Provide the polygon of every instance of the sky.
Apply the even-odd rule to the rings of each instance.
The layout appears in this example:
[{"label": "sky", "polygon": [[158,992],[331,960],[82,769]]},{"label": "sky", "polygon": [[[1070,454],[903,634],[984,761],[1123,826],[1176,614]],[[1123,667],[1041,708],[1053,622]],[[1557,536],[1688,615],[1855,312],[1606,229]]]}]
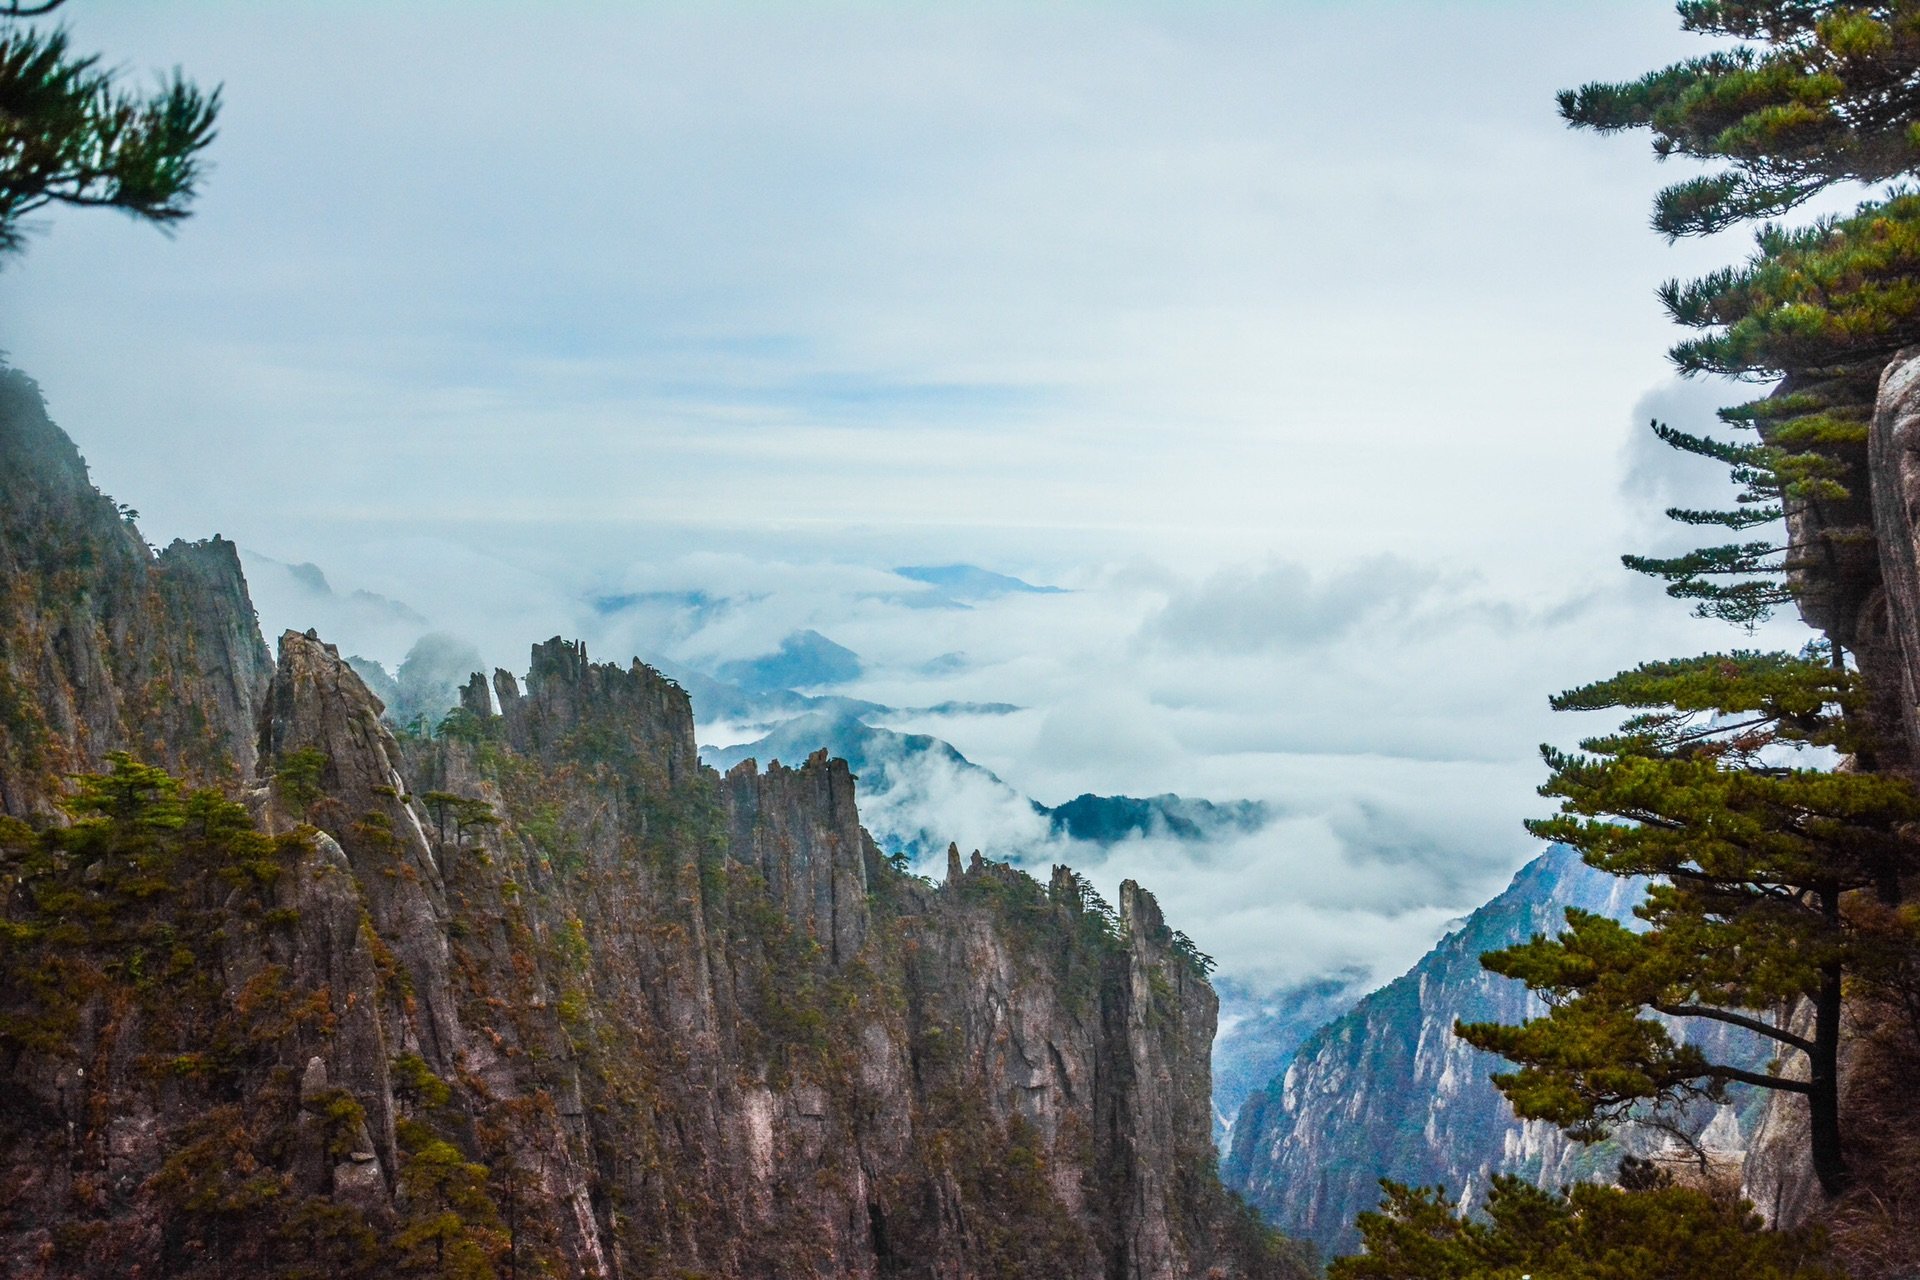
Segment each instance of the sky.
[{"label": "sky", "polygon": [[[174,64],[224,91],[220,134],[197,212],[172,239],[109,214],[59,213],[0,276],[0,349],[38,381],[107,492],[139,509],[150,541],[222,533],[242,544],[267,629],[304,627],[391,664],[426,630],[454,633],[489,662],[523,670],[529,641],[579,634],[601,659],[639,654],[712,668],[811,627],[861,654],[866,673],[839,691],[910,708],[957,698],[1018,704],[1015,714],[907,717],[1047,804],[1087,791],[1266,799],[1285,816],[1258,839],[1185,852],[1154,841],[1114,851],[1099,876],[1137,875],[1235,981],[1274,991],[1330,973],[1391,978],[1538,850],[1518,822],[1542,809],[1537,743],[1578,735],[1546,711],[1547,694],[1643,660],[1755,641],[1702,622],[1618,568],[1620,552],[1678,546],[1657,511],[1720,492],[1711,468],[1650,445],[1649,416],[1692,428],[1763,389],[1676,383],[1654,287],[1739,257],[1739,236],[1669,246],[1647,228],[1652,193],[1683,171],[1654,163],[1644,138],[1569,133],[1553,112],[1556,89],[1639,73],[1699,49],[1660,0],[1544,3],[716,4],[75,2],[62,12],[77,42],[137,78]],[[942,602],[896,567],[964,562],[1066,590]],[[991,845],[994,821],[954,796],[955,833]],[[609,612],[607,598],[639,593],[655,604]],[[1758,642],[1798,645],[1786,622]]]}]

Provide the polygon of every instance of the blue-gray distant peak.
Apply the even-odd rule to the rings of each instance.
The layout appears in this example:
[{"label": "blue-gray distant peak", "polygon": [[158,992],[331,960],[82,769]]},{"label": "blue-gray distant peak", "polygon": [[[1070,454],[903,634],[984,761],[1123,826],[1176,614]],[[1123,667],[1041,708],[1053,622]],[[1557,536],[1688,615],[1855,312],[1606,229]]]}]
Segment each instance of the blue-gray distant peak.
[{"label": "blue-gray distant peak", "polygon": [[994,773],[973,763],[946,741],[925,734],[906,734],[866,724],[854,714],[822,709],[785,721],[759,740],[722,748],[701,748],[702,761],[723,772],[747,758],[755,759],[763,766],[775,760],[796,765],[822,747],[833,757],[845,759],[859,781],[863,796],[891,791],[899,782],[898,771],[903,762],[922,757],[934,759],[1011,791]]},{"label": "blue-gray distant peak", "polygon": [[650,591],[603,594],[592,597],[591,604],[596,613],[602,616],[610,616],[643,607],[667,608],[702,615],[718,611],[730,603],[726,598],[714,596],[699,590],[683,591]]},{"label": "blue-gray distant peak", "polygon": [[1029,583],[1021,579],[967,564],[948,565],[899,567],[892,571],[898,576],[940,588],[952,597],[963,599],[988,599],[1011,594],[1066,594],[1063,588]]},{"label": "blue-gray distant peak", "polygon": [[858,678],[864,670],[859,654],[810,629],[788,634],[775,651],[752,658],[727,662],[713,672],[719,679],[736,684],[752,694],[841,684]]},{"label": "blue-gray distant peak", "polygon": [[894,709],[879,703],[838,695],[805,695],[789,689],[750,690],[738,684],[717,679],[694,668],[663,658],[642,656],[644,660],[677,682],[688,692],[698,722],[730,721],[766,725],[807,714],[821,712],[858,717],[869,717],[894,713]]},{"label": "blue-gray distant peak", "polygon": [[1150,797],[1102,796],[1088,793],[1046,810],[1056,832],[1075,839],[1109,844],[1136,834],[1161,834],[1184,840],[1204,840],[1229,831],[1253,832],[1265,825],[1271,816],[1268,806],[1258,801],[1243,800],[1219,803],[1167,793]]}]

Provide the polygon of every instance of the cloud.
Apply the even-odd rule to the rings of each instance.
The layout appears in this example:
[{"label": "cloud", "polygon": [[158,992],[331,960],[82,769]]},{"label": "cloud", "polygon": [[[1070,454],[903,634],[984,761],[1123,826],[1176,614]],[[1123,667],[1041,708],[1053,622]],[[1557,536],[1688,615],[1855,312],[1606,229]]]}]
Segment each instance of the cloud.
[{"label": "cloud", "polygon": [[[931,756],[886,762],[889,786],[863,776],[861,810],[870,827],[937,854],[949,840],[1044,871],[1052,860],[1080,866],[1110,895],[1130,875],[1164,897],[1171,919],[1220,960],[1223,974],[1258,995],[1339,975],[1343,984],[1390,975],[1424,951],[1448,922],[1488,898],[1537,848],[1520,821],[1541,813],[1539,742],[1569,743],[1596,726],[1548,711],[1546,695],[1661,654],[1693,653],[1746,638],[1689,618],[1651,586],[1617,569],[1535,592],[1408,554],[1306,566],[1278,558],[1202,566],[1146,557],[1049,565],[967,551],[970,564],[1072,590],[987,596],[964,610],[925,610],[893,571],[898,547],[853,533],[772,539],[755,530],[712,530],[625,548],[586,536],[530,548],[509,528],[419,547],[437,565],[419,610],[445,632],[472,638],[486,664],[524,670],[528,642],[559,632],[583,638],[601,661],[640,657],[703,667],[770,652],[798,628],[815,628],[860,656],[859,675],[835,690],[889,708],[887,727],[947,739],[999,782]],[[1280,819],[1260,830],[1197,843],[1152,836],[1105,846],[1059,839],[1027,799],[1055,805],[1084,793],[1263,801]],[[694,700],[703,742],[719,746],[762,737],[773,711]],[[393,543],[379,542],[320,567],[341,592],[386,587]],[[335,643],[368,651],[346,619]],[[608,610],[607,596],[641,597]],[[1798,643],[1782,621],[1778,641]]]},{"label": "cloud", "polygon": [[[850,694],[897,707],[1012,702],[1017,713],[907,715],[1038,800],[1121,792],[1267,800],[1288,817],[1266,833],[1199,849],[1149,839],[1091,856],[1104,885],[1137,874],[1224,967],[1264,990],[1329,973],[1384,973],[1529,857],[1538,742],[1577,736],[1544,695],[1646,659],[1730,642],[1618,570],[1617,555],[1646,546],[1645,513],[1693,492],[1670,456],[1623,443],[1623,409],[1666,375],[1653,282],[1723,261],[1724,242],[1659,243],[1640,212],[1662,178],[1637,147],[1564,132],[1550,94],[1604,66],[1654,66],[1687,49],[1660,3],[1589,5],[495,6],[477,23],[442,5],[145,6],[102,0],[71,12],[76,44],[226,85],[215,176],[176,240],[106,216],[64,215],[6,275],[0,326],[109,491],[138,505],[155,540],[224,533],[243,545],[264,624],[305,628],[394,668],[430,630],[464,638],[480,665],[523,670],[530,642],[581,636],[601,660],[640,655],[707,671],[815,630],[860,656]],[[932,774],[925,820],[989,851],[1035,838],[1006,796]],[[896,569],[957,564],[1069,591],[947,594]],[[1667,389],[1633,411],[1691,421],[1704,404]],[[1482,74],[1492,47],[1520,50],[1500,77]]]},{"label": "cloud", "polygon": [[1684,432],[1735,442],[1751,441],[1754,436],[1718,421],[1717,410],[1761,398],[1765,388],[1726,379],[1704,377],[1693,379],[1675,379],[1643,394],[1632,408],[1634,429],[1626,436],[1621,490],[1635,515],[1635,533],[1651,542],[1654,550],[1667,553],[1698,545],[1707,533],[1666,519],[1663,512],[1670,507],[1729,510],[1737,491],[1724,464],[1671,448],[1650,429],[1649,423],[1658,422]]},{"label": "cloud", "polygon": [[1146,638],[1180,647],[1232,652],[1317,645],[1337,639],[1371,620],[1399,618],[1441,589],[1443,577],[1431,568],[1419,568],[1397,557],[1379,556],[1343,570],[1317,576],[1304,564],[1277,561],[1256,569],[1226,569],[1177,593],[1141,630]]},{"label": "cloud", "polygon": [[421,718],[437,723],[458,701],[458,690],[474,672],[485,670],[480,654],[472,644],[460,637],[440,632],[430,632],[416,641],[394,674],[395,693],[386,713],[397,722],[407,724]]},{"label": "cloud", "polygon": [[264,630],[270,640],[286,630],[316,629],[327,635],[353,635],[358,642],[385,652],[400,653],[430,625],[428,619],[406,604],[363,589],[336,592],[322,569],[311,562],[288,564],[242,548],[243,562],[251,595]]}]

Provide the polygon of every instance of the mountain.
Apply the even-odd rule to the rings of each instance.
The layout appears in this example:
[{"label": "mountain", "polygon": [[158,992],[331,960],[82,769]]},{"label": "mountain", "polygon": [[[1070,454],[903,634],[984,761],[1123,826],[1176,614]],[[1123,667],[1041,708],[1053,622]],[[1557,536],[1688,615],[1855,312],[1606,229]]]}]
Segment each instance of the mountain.
[{"label": "mountain", "polygon": [[764,725],[815,712],[859,717],[885,715],[894,709],[878,703],[836,694],[808,695],[784,688],[752,691],[684,665],[661,659],[651,663],[687,690],[696,706],[702,724],[719,721]]},{"label": "mountain", "polygon": [[751,694],[841,684],[858,678],[864,669],[857,653],[810,629],[787,634],[776,650],[758,657],[725,663],[713,672],[719,679],[737,685]]},{"label": "mountain", "polygon": [[1214,974],[1214,984],[1221,1001],[1220,1023],[1213,1049],[1213,1091],[1216,1124],[1215,1137],[1223,1152],[1230,1149],[1233,1127],[1247,1101],[1285,1071],[1301,1045],[1315,1032],[1350,1009],[1359,999],[1352,979],[1339,976],[1320,978],[1273,991],[1257,991],[1225,974]]},{"label": "mountain", "polygon": [[1184,840],[1206,840],[1229,830],[1254,831],[1265,825],[1271,815],[1265,803],[1247,800],[1219,803],[1167,793],[1151,797],[1103,796],[1087,793],[1054,807],[1044,808],[1054,832],[1067,838],[1106,844],[1142,834],[1162,834]]},{"label": "mountain", "polygon": [[1056,1276],[1077,1280],[1304,1276],[1299,1260],[1229,1198],[1212,1171],[1208,1058],[1218,1000],[1146,890],[1126,882],[1114,915],[1092,908],[1065,867],[1046,884],[978,856],[936,884],[896,869],[864,832],[850,769],[818,752],[793,767],[709,769],[699,764],[687,691],[645,664],[602,665],[560,638],[533,647],[527,675],[473,676],[439,736],[396,734],[361,677],[315,633],[286,632],[269,659],[230,543],[179,544],[156,557],[87,473],[28,382],[0,375],[0,856],[9,892],[0,975],[0,1273],[10,1277],[511,1275],[763,1277]]},{"label": "mountain", "polygon": [[[1518,1120],[1488,1077],[1506,1064],[1465,1044],[1451,1033],[1455,1020],[1516,1022],[1543,1010],[1522,984],[1485,971],[1479,954],[1559,929],[1568,905],[1626,920],[1644,892],[1633,882],[1588,868],[1572,850],[1556,846],[1523,868],[1503,893],[1474,912],[1409,971],[1308,1037],[1279,1077],[1247,1100],[1235,1121],[1222,1176],[1278,1226],[1311,1240],[1329,1255],[1352,1252],[1359,1241],[1352,1224],[1359,1212],[1377,1207],[1380,1178],[1416,1185],[1445,1184],[1461,1204],[1478,1203],[1496,1172],[1513,1173],[1546,1188],[1611,1173],[1623,1153],[1656,1149],[1661,1135],[1633,1127],[1614,1141],[1589,1146],[1573,1143],[1550,1123]],[[1711,1031],[1690,1037],[1712,1056],[1758,1069],[1771,1054],[1752,1034],[1711,1023]],[[1683,1128],[1696,1134],[1717,1118],[1714,1108],[1703,1105],[1679,1118]],[[1749,1133],[1760,1103],[1743,1092],[1744,1131]]]},{"label": "mountain", "polygon": [[1031,584],[1020,579],[967,564],[948,564],[933,566],[911,566],[895,568],[892,572],[901,577],[937,587],[954,600],[989,599],[1010,594],[1065,594],[1064,588]]},{"label": "mountain", "polygon": [[918,861],[934,855],[952,839],[993,844],[1012,857],[1043,858],[1054,855],[1057,842],[1073,840],[1103,847],[1134,837],[1157,836],[1196,841],[1257,829],[1271,817],[1266,806],[1254,801],[1214,802],[1168,794],[1145,798],[1084,794],[1055,807],[1038,804],[940,738],[922,734],[907,734],[867,724],[856,714],[819,711],[787,720],[756,741],[701,751],[703,761],[723,771],[747,759],[795,761],[822,749],[846,761],[860,779],[874,832],[884,846]]},{"label": "mountain", "polygon": [[0,368],[0,623],[0,814],[51,816],[61,777],[73,771],[100,768],[113,750],[130,750],[173,770],[231,782],[249,776],[256,762],[255,722],[273,663],[258,631],[236,547],[224,538],[174,543],[156,554],[139,534],[130,512],[94,489],[77,448],[46,416],[37,386],[23,374]]}]

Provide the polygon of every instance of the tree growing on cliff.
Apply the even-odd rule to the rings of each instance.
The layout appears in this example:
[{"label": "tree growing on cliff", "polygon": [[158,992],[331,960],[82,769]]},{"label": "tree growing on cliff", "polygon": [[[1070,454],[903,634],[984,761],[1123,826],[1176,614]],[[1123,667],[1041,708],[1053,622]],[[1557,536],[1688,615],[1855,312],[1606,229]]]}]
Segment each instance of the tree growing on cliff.
[{"label": "tree growing on cliff", "polygon": [[[1554,699],[1557,709],[1630,711],[1619,731],[1585,740],[1574,754],[1544,748],[1561,813],[1530,828],[1576,847],[1594,867],[1653,880],[1639,931],[1573,912],[1567,933],[1487,955],[1490,969],[1524,980],[1547,1000],[1548,1014],[1518,1027],[1461,1026],[1467,1040],[1513,1059],[1520,1069],[1495,1078],[1521,1114],[1552,1119],[1590,1137],[1641,1104],[1716,1094],[1734,1080],[1808,1096],[1814,1166],[1829,1192],[1847,1184],[1836,1067],[1843,983],[1898,970],[1913,947],[1890,910],[1919,861],[1904,828],[1920,814],[1920,799],[1905,779],[1875,772],[1902,758],[1896,672],[1885,665],[1868,618],[1879,576],[1867,479],[1869,422],[1880,368],[1903,345],[1920,339],[1920,198],[1898,190],[1843,217],[1761,227],[1750,259],[1659,294],[1673,320],[1697,332],[1670,353],[1682,373],[1781,380],[1771,395],[1720,414],[1758,439],[1739,443],[1655,426],[1668,445],[1726,463],[1738,492],[1726,510],[1669,510],[1680,523],[1744,536],[1673,557],[1625,556],[1703,614],[1750,627],[1789,601],[1827,638],[1801,655],[1737,653],[1648,665]],[[1685,29],[1745,41],[1620,84],[1593,84],[1560,96],[1569,123],[1602,131],[1649,128],[1657,155],[1703,159],[1716,171],[1668,186],[1655,201],[1654,226],[1673,238],[1779,216],[1835,182],[1898,179],[1920,167],[1920,10],[1910,3],[1847,5],[1809,0],[1686,0],[1678,6]],[[1735,1070],[1678,1041],[1656,1014],[1731,1022],[1807,1060],[1806,1079]],[[1758,539],[1750,532],[1779,523],[1784,536]],[[1814,748],[1850,762],[1828,769]],[[1803,1001],[1812,1027],[1791,1021]]]},{"label": "tree growing on cliff", "polygon": [[0,256],[22,249],[30,215],[52,204],[116,209],[165,229],[187,216],[204,170],[202,153],[213,140],[219,91],[203,92],[176,71],[156,91],[144,96],[125,91],[95,55],[75,54],[64,30],[37,30],[20,24],[19,19],[47,14],[62,1],[0,6]]},{"label": "tree growing on cliff", "polygon": [[1684,156],[1720,166],[1717,171],[1667,186],[1655,200],[1654,227],[1671,238],[1711,233],[1747,221],[1780,215],[1838,181],[1879,182],[1901,177],[1920,167],[1920,137],[1910,127],[1920,115],[1920,26],[1910,0],[1842,4],[1827,0],[1681,0],[1677,7],[1684,31],[1751,42],[1688,59],[1624,83],[1594,83],[1558,95],[1561,113],[1572,125],[1607,132],[1646,127],[1658,157]]},{"label": "tree growing on cliff", "polygon": [[[1661,289],[1661,299],[1675,322],[1701,332],[1671,352],[1680,371],[1782,381],[1772,396],[1723,411],[1725,423],[1759,434],[1750,446],[1662,430],[1670,445],[1719,457],[1734,467],[1744,493],[1732,511],[1669,513],[1688,524],[1746,530],[1782,517],[1791,521],[1792,541],[1742,539],[1675,557],[1627,557],[1630,566],[1661,577],[1706,615],[1750,625],[1794,597],[1843,652],[1856,646],[1859,612],[1875,581],[1871,520],[1864,486],[1868,423],[1880,370],[1896,350],[1920,337],[1920,197],[1897,190],[1842,217],[1825,217],[1797,229],[1766,221],[1746,262]],[[1712,171],[1667,186],[1654,201],[1653,225],[1670,237],[1703,234],[1782,215],[1835,183],[1898,181],[1920,170],[1920,23],[1909,0],[1859,5],[1812,0],[1685,0],[1678,7],[1684,30],[1743,41],[1621,83],[1595,83],[1559,95],[1560,112],[1572,125],[1605,133],[1645,127],[1658,156],[1697,159]]]},{"label": "tree growing on cliff", "polygon": [[[1901,878],[1920,866],[1903,826],[1920,819],[1920,794],[1902,778],[1795,766],[1796,751],[1854,749],[1860,680],[1815,650],[1796,658],[1744,652],[1651,664],[1553,699],[1560,710],[1624,709],[1633,713],[1617,732],[1584,740],[1578,753],[1544,750],[1553,774],[1541,791],[1561,799],[1561,814],[1528,824],[1534,834],[1571,845],[1599,870],[1653,879],[1637,931],[1591,913],[1569,910],[1567,932],[1485,955],[1488,969],[1526,982],[1546,1000],[1548,1013],[1521,1025],[1461,1024],[1462,1038],[1516,1062],[1520,1070],[1493,1077],[1520,1115],[1558,1122],[1579,1137],[1597,1137],[1642,1103],[1669,1104],[1720,1093],[1734,1082],[1802,1094],[1810,1101],[1812,1158],[1823,1187],[1835,1194],[1847,1184],[1837,1069],[1843,983],[1851,976],[1870,978],[1895,963],[1903,940],[1878,905],[1898,902]],[[1695,1047],[1679,1042],[1653,1014],[1720,1021],[1757,1034],[1806,1061],[1806,1078],[1753,1072],[1710,1061]],[[1791,1025],[1797,1001],[1812,1009],[1812,1029]]]}]

